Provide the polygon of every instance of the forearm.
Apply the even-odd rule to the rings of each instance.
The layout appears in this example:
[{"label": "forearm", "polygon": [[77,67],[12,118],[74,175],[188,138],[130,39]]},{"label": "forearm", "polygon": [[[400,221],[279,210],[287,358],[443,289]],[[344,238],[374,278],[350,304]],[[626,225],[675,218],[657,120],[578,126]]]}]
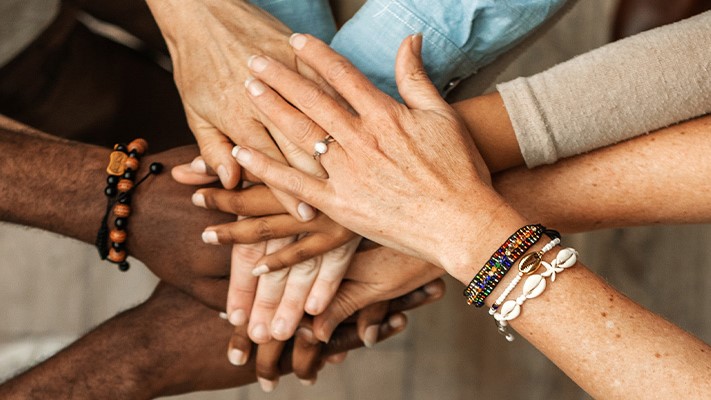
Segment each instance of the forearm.
[{"label": "forearm", "polygon": [[529,219],[566,232],[575,232],[606,228],[655,224],[704,223],[711,221],[708,184],[706,177],[711,176],[711,165],[708,161],[711,145],[708,140],[711,129],[711,115],[671,127],[587,154],[560,161],[556,164],[529,170],[524,167],[498,174],[494,178],[495,188],[515,209]]},{"label": "forearm", "polygon": [[87,145],[57,139],[30,129],[0,116],[0,154],[5,154],[0,160],[0,220],[38,228],[62,234],[87,242],[92,242],[100,223],[100,219],[106,206],[106,199],[102,192],[105,185],[105,171],[109,150]]}]

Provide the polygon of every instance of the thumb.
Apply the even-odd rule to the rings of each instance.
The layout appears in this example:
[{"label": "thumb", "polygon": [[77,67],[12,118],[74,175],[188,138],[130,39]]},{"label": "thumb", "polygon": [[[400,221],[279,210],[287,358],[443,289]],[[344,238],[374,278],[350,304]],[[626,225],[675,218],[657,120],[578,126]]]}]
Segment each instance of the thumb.
[{"label": "thumb", "polygon": [[399,92],[408,107],[415,109],[440,109],[447,104],[429,78],[426,72],[421,58],[422,42],[423,38],[421,33],[408,36],[401,44],[396,57],[395,70],[395,77]]},{"label": "thumb", "polygon": [[366,285],[351,281],[344,281],[333,299],[324,312],[314,317],[313,324],[313,332],[318,339],[324,342],[328,342],[333,332],[339,324],[364,307],[380,300],[372,293]]},{"label": "thumb", "polygon": [[216,171],[223,186],[227,189],[232,189],[236,187],[240,179],[240,167],[231,155],[231,152],[234,145],[231,140],[216,128],[205,121],[190,124],[200,150],[200,152],[205,162],[212,170]]}]

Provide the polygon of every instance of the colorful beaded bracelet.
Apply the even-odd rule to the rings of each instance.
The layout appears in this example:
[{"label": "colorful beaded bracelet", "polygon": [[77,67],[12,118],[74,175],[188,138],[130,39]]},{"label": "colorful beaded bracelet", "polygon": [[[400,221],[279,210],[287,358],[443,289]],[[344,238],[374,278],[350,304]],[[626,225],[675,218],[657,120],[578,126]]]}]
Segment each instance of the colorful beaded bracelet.
[{"label": "colorful beaded bracelet", "polygon": [[[106,170],[109,175],[107,179],[107,185],[103,192],[107,198],[107,205],[95,243],[102,260],[106,260],[119,265],[119,270],[126,271],[131,267],[126,260],[128,255],[125,245],[127,237],[127,231],[128,219],[131,214],[131,200],[134,190],[152,174],[159,174],[163,168],[161,163],[151,163],[148,174],[135,184],[136,174],[140,166],[140,158],[148,150],[148,143],[143,139],[138,138],[127,145],[116,144],[112,153]],[[114,228],[109,231],[108,224],[109,217],[112,212],[115,217],[113,224]],[[107,245],[110,239],[111,245]]]},{"label": "colorful beaded bracelet", "polygon": [[560,236],[557,231],[548,230],[542,225],[539,224],[535,225],[527,225],[519,229],[507,239],[491,257],[475,276],[464,291],[464,295],[467,299],[467,304],[473,304],[477,307],[482,307],[486,298],[491,293],[517,260],[545,234],[553,239]]}]

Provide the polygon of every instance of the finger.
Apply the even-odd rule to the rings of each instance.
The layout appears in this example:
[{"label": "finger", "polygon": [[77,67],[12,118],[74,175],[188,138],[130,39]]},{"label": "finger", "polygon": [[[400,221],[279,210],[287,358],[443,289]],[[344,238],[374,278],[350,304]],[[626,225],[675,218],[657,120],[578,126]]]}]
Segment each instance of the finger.
[{"label": "finger", "polygon": [[255,363],[257,379],[263,391],[268,393],[273,391],[276,387],[281,373],[279,367],[279,361],[286,342],[272,340],[267,343],[261,344],[257,347],[256,365]]},{"label": "finger", "polygon": [[399,92],[405,102],[410,108],[427,110],[449,108],[428,76],[423,64],[421,56],[422,42],[423,38],[422,34],[416,34],[406,37],[401,44],[396,58],[395,71],[396,82],[398,87]]},{"label": "finger", "polygon": [[203,173],[197,172],[193,169],[192,164],[184,164],[173,167],[171,171],[172,176],[177,182],[182,184],[198,186],[213,183],[220,179],[216,176],[208,175]]},{"label": "finger", "polygon": [[327,178],[327,174],[321,163],[317,160],[313,158],[313,144],[309,149],[304,149],[292,141],[271,121],[265,116],[265,125],[268,127],[273,139],[288,162],[289,165],[307,174],[321,178]]},{"label": "finger", "polygon": [[294,338],[294,343],[292,363],[294,373],[304,386],[312,386],[316,380],[321,361],[320,356],[322,345],[315,337],[311,328],[310,319],[305,318],[301,323]]},{"label": "finger", "polygon": [[[206,228],[203,234],[203,240],[208,244],[253,243],[274,239],[278,239],[295,236],[302,233],[306,233],[310,231],[314,228],[314,224],[308,222],[302,223],[296,220],[290,214],[280,214],[257,218],[249,218],[236,222],[212,226]],[[261,272],[254,275],[258,275],[293,265],[291,264],[270,268],[264,265],[263,259],[280,259],[274,255],[288,249],[288,245],[276,252],[262,258],[257,263],[257,267],[259,267]],[[304,258],[307,259],[314,256]]]},{"label": "finger", "polygon": [[272,322],[272,335],[275,339],[282,340],[286,340],[292,336],[304,314],[304,306],[309,292],[315,280],[320,266],[321,258],[317,257],[295,265],[290,269],[285,288]]},{"label": "finger", "polygon": [[[260,111],[267,115],[272,122],[284,133],[288,140],[299,146],[300,150],[313,155],[315,151],[315,143],[323,140],[329,134],[318,125],[319,121],[312,119],[295,108],[271,88],[263,84],[260,80],[252,78],[245,82],[251,100]],[[343,151],[337,143],[330,143],[326,149],[332,153],[342,153]],[[348,141],[348,135],[342,134],[343,128],[333,135],[337,142],[341,139]],[[347,118],[352,119],[349,113]],[[321,95],[328,97],[325,93]]]},{"label": "finger", "polygon": [[252,348],[252,342],[250,341],[246,331],[245,326],[234,327],[233,333],[230,339],[228,347],[228,359],[230,363],[236,366],[240,366],[245,365],[250,355]]},{"label": "finger", "polygon": [[226,310],[228,314],[230,323],[235,326],[242,326],[248,323],[248,317],[251,312],[257,288],[257,278],[253,276],[251,272],[257,260],[263,256],[266,250],[266,243],[261,243],[252,244],[239,244],[233,246],[231,261],[231,272]]},{"label": "finger", "polygon": [[334,297],[349,266],[361,239],[360,237],[354,237],[344,245],[323,255],[321,268],[311,290],[305,307],[305,311],[312,315],[318,315],[322,313],[331,302]]},{"label": "finger", "polygon": [[389,304],[389,313],[406,311],[412,309],[437,301],[443,297],[446,291],[446,287],[444,281],[440,278],[439,278],[407,294],[390,301]]},{"label": "finger", "polygon": [[325,358],[325,361],[332,364],[340,364],[344,362],[346,358],[348,353],[346,352],[336,354],[332,355]]},{"label": "finger", "polygon": [[379,327],[388,313],[389,304],[387,301],[383,301],[367,306],[358,312],[357,324],[359,336],[367,348],[372,348],[378,340]]},{"label": "finger", "polygon": [[[262,258],[253,272],[255,276],[285,268],[301,263],[336,249],[348,242],[353,237],[347,230],[346,233],[327,233],[329,232],[311,234],[307,235],[279,251]],[[309,232],[309,227],[294,227],[295,234]]]},{"label": "finger", "polygon": [[310,176],[292,168],[270,159],[260,152],[250,149],[241,147],[237,147],[233,153],[238,163],[253,173],[264,182],[309,204],[314,206],[319,209],[324,209],[325,202],[322,200],[328,197],[330,191],[325,180]]},{"label": "finger", "polygon": [[[276,101],[276,97],[281,97],[293,105],[326,130],[330,132],[336,127],[342,129],[344,125],[351,126],[356,119],[354,115],[345,108],[315,83],[277,61],[265,56],[254,56],[249,59],[248,64],[252,72],[257,79],[248,79],[245,83],[250,98],[258,99],[262,102]],[[281,126],[274,118],[275,114],[263,111],[276,126]],[[271,89],[264,86],[262,82],[266,83]]]},{"label": "finger", "polygon": [[[340,353],[357,348],[364,345],[358,336],[357,330],[349,325],[338,327],[330,341],[324,345],[322,355],[327,356]],[[378,335],[378,341],[381,342],[401,332],[406,328],[407,322],[407,317],[401,313],[397,313],[388,317],[387,321],[380,325],[380,329]]]},{"label": "finger", "polygon": [[[297,57],[316,71],[360,114],[368,113],[375,107],[386,106],[395,102],[394,100],[381,91],[364,75],[344,57],[333,50],[325,43],[310,35],[297,33],[291,36],[289,42],[293,48]],[[282,90],[272,85],[271,81],[266,82],[286,98],[290,99]],[[303,109],[302,110],[316,121],[316,118]],[[332,131],[329,127],[322,125],[330,132]]]},{"label": "finger", "polygon": [[[267,342],[272,339],[271,332],[271,325],[274,315],[283,295],[289,272],[288,268],[259,277],[257,292],[254,299],[254,305],[250,316],[249,329],[249,334],[252,341],[258,344],[262,344]],[[278,250],[295,240],[293,238],[271,240],[267,242],[267,254]]]},{"label": "finger", "polygon": [[241,216],[260,216],[286,213],[285,209],[277,199],[269,188],[263,185],[255,185],[249,188],[237,191],[214,188],[199,189],[193,196],[193,203],[196,203],[195,198],[199,198],[198,205],[208,209],[214,209]]},{"label": "finger", "polygon": [[205,162],[211,168],[216,171],[223,186],[228,189],[236,187],[240,179],[240,175],[237,164],[231,159],[230,154],[233,144],[229,138],[213,126],[206,121],[195,117],[189,118],[191,127]]},{"label": "finger", "polygon": [[372,303],[372,294],[368,286],[352,281],[344,281],[341,285],[333,299],[323,312],[318,315],[314,318],[313,327],[316,337],[323,342],[328,342],[337,326],[342,322],[359,310]]}]

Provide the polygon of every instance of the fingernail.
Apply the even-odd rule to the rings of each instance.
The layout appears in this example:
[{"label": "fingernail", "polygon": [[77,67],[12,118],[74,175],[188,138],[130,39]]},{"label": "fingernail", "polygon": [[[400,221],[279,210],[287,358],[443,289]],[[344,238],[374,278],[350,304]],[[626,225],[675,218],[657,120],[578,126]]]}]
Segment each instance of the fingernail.
[{"label": "fingernail", "polygon": [[285,320],[282,318],[278,319],[272,323],[272,335],[275,336],[280,336],[286,333],[287,329],[287,325]]},{"label": "fingernail", "polygon": [[411,49],[416,56],[418,56],[421,54],[422,44],[422,37],[423,37],[421,32],[419,32],[411,36]]},{"label": "fingernail", "polygon": [[206,208],[205,196],[203,194],[199,193],[194,193],[192,196],[192,201],[193,205],[204,208]]},{"label": "fingernail", "polygon": [[264,392],[269,393],[273,391],[276,387],[278,381],[271,381],[264,378],[259,377],[258,380],[260,386]]},{"label": "fingernail", "polygon": [[202,239],[204,243],[209,244],[219,244],[219,242],[217,234],[215,231],[207,230],[202,233]]},{"label": "fingernail", "polygon": [[218,315],[220,319],[227,320],[228,318],[227,313],[223,312],[220,312]]},{"label": "fingernail", "polygon": [[249,92],[252,96],[256,97],[264,93],[266,89],[264,85],[253,77],[249,77],[245,82],[245,86]]},{"label": "fingernail", "polygon": [[207,166],[205,162],[202,158],[196,158],[191,162],[190,166],[193,171],[199,173],[206,174],[207,172]]},{"label": "fingernail", "polygon": [[266,68],[268,64],[268,60],[264,57],[253,55],[248,60],[248,67],[254,71],[257,72],[261,72]]},{"label": "fingernail", "polygon": [[312,330],[306,327],[300,327],[297,332],[300,337],[306,341],[311,344],[315,344],[319,341],[318,340],[315,336]]},{"label": "fingernail", "polygon": [[259,265],[252,270],[252,275],[255,276],[260,276],[270,271],[269,267],[266,265]]},{"label": "fingernail", "polygon": [[404,326],[405,325],[405,321],[402,315],[396,314],[392,315],[388,320],[388,324],[393,328],[397,328],[396,329]]},{"label": "fingernail", "polygon": [[430,284],[425,285],[423,289],[426,294],[430,295],[437,295],[441,293],[441,291],[438,285],[434,283],[430,283]]},{"label": "fingernail", "polygon": [[364,343],[367,348],[372,348],[376,344],[378,337],[379,326],[377,325],[371,325],[366,328],[364,334]]},{"label": "fingernail", "polygon": [[316,214],[314,209],[309,205],[303,202],[300,202],[297,207],[297,211],[301,217],[304,221],[309,221],[314,218]]},{"label": "fingernail", "polygon": [[258,324],[252,329],[252,333],[251,336],[257,340],[260,341],[265,341],[269,340],[270,337],[265,324]]},{"label": "fingernail", "polygon": [[243,163],[248,163],[251,159],[251,152],[247,149],[237,146],[233,149],[233,155],[238,162]]},{"label": "fingernail", "polygon": [[307,40],[307,37],[303,35],[298,33],[295,33],[290,36],[289,42],[291,46],[298,50],[302,49],[305,45]]},{"label": "fingernail", "polygon": [[315,297],[310,297],[307,301],[306,306],[305,304],[305,309],[308,313],[312,315],[316,315],[320,310],[319,311],[319,306],[318,299]]},{"label": "fingernail", "polygon": [[228,358],[231,364],[235,365],[236,366],[241,366],[245,364],[246,363],[246,359],[245,355],[247,355],[242,351],[238,349],[231,349],[228,354]]},{"label": "fingernail", "polygon": [[246,313],[243,310],[239,309],[232,312],[229,317],[229,322],[234,326],[241,326],[247,323]]},{"label": "fingernail", "polygon": [[316,383],[316,379],[310,380],[301,379],[299,380],[301,384],[301,385],[307,387],[312,386]]},{"label": "fingernail", "polygon": [[221,182],[225,185],[228,183],[230,175],[227,169],[224,165],[219,165],[217,169],[218,178],[219,177]]}]

